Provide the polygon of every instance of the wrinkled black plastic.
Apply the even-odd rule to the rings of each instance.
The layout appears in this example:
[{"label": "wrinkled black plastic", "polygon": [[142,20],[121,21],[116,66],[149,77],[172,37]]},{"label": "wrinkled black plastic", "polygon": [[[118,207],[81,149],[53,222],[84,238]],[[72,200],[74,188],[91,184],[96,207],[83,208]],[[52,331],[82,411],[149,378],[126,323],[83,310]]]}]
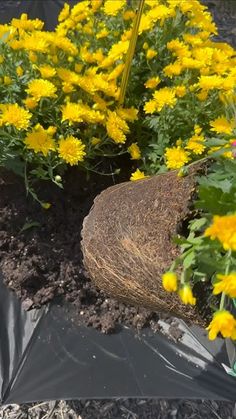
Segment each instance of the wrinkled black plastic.
[{"label": "wrinkled black plastic", "polygon": [[61,399],[131,397],[182,398],[236,400],[236,379],[227,374],[220,363],[228,363],[223,341],[219,339],[210,343],[199,327],[191,330],[183,324],[184,333],[183,342],[176,344],[160,333],[153,334],[148,328],[140,333],[124,328],[114,335],[104,335],[94,329],[78,326],[71,319],[71,306],[52,305],[39,310],[25,312],[16,296],[4,286],[1,279],[0,284],[0,340],[1,398],[3,404]]}]

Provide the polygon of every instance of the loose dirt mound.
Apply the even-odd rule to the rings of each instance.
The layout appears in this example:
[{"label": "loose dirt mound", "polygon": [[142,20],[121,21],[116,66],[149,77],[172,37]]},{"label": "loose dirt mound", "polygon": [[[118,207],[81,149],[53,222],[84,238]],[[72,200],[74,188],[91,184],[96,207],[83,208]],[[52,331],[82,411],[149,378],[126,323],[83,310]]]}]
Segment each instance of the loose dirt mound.
[{"label": "loose dirt mound", "polygon": [[[26,197],[23,181],[12,174],[4,172],[0,173],[0,268],[3,272],[6,284],[16,292],[18,297],[22,300],[25,308],[39,307],[43,304],[57,298],[71,302],[70,307],[70,314],[78,324],[84,324],[101,330],[105,333],[113,332],[119,324],[141,328],[145,326],[150,326],[155,330],[159,328],[157,321],[159,316],[147,309],[128,306],[109,297],[104,292],[97,289],[88,277],[83,267],[80,243],[80,235],[83,219],[87,215],[95,197],[103,189],[111,185],[112,177],[91,176],[89,182],[84,174],[77,170],[68,171],[63,191],[51,184],[43,183],[38,191],[40,198],[52,203],[50,210],[44,210],[36,203]],[[23,231],[22,229],[27,223],[33,226]]]}]

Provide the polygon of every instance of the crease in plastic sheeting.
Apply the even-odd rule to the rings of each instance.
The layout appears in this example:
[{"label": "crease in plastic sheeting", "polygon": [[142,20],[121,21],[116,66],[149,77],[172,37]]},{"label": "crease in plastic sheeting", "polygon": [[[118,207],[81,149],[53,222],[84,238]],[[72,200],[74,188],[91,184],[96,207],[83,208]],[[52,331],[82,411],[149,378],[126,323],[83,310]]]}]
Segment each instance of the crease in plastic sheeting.
[{"label": "crease in plastic sheeting", "polygon": [[[180,356],[184,357],[186,360],[191,362],[195,364],[197,368],[201,368],[203,370],[207,370],[208,363],[218,363],[218,365],[221,369],[223,367],[228,374],[231,370],[228,366],[218,360],[216,357],[221,352],[225,345],[225,341],[219,338],[215,340],[214,344],[208,340],[206,331],[198,326],[193,326],[189,327],[182,319],[178,319],[178,326],[180,330],[184,332],[183,336],[180,338],[180,342],[185,346],[189,348],[189,354],[185,351],[181,350],[180,344],[178,351]],[[224,357],[223,359],[226,363],[229,360]],[[201,341],[198,340],[197,336],[201,337]],[[226,355],[226,349],[223,354]],[[214,352],[214,355],[210,350]],[[208,362],[205,362],[207,358]],[[176,370],[177,373],[181,373]]]},{"label": "crease in plastic sheeting", "polygon": [[[144,395],[140,381],[137,376],[133,362],[132,362],[128,348],[128,347],[123,340],[122,336],[120,336],[121,344],[122,342],[123,348],[124,350],[127,355],[128,364],[130,368],[134,379],[136,383],[136,384],[141,396],[145,396]],[[128,329],[123,329],[126,330]]]},{"label": "crease in plastic sheeting", "polygon": [[[179,371],[178,370],[175,365],[170,362],[164,355],[159,353],[158,351],[158,347],[154,347],[144,339],[143,340],[144,344],[148,346],[153,352],[165,362],[165,367],[170,370],[177,374],[181,375],[187,378],[192,380],[194,378],[190,376],[189,375]],[[183,351],[182,350],[183,355],[185,355]],[[181,352],[180,350],[179,353]]]},{"label": "crease in plastic sheeting", "polygon": [[199,326],[195,325],[189,327],[183,320],[179,320],[180,326],[186,332],[182,341],[185,344],[190,347],[196,346],[196,352],[204,357],[210,356],[209,361],[217,363],[221,367],[225,368],[226,364],[230,369],[230,362],[227,353],[226,345],[226,341],[222,338],[218,338],[213,341],[208,340],[208,335],[205,329],[200,328]]},{"label": "crease in plastic sheeting", "polygon": [[[167,357],[168,363],[165,363],[165,375],[168,377],[167,382],[170,387],[168,398],[198,398],[220,400],[236,400],[235,381],[225,373],[222,365],[217,363],[209,352],[207,353],[204,347],[202,348],[207,355],[206,359],[202,356],[198,360],[198,352],[187,346],[180,343],[177,344],[160,335],[155,335],[150,338],[154,343],[159,358],[159,352],[166,355],[162,360]],[[166,397],[159,389],[158,397]],[[148,397],[156,395],[152,393],[153,387],[149,392]],[[186,378],[188,380],[179,380],[179,375]],[[169,375],[168,370],[172,371],[175,375]],[[175,368],[170,366],[169,363],[175,364]],[[160,384],[160,380],[157,376],[157,383]],[[191,335],[189,329],[186,325],[186,328]],[[215,342],[210,342],[213,347]],[[202,345],[199,341],[197,345]],[[152,367],[155,368],[155,363]],[[173,392],[174,387],[176,390]],[[163,385],[165,384],[163,380]],[[152,349],[153,352],[153,344]]]},{"label": "crease in plastic sheeting", "polygon": [[[49,306],[46,306],[41,309],[36,323],[31,323],[35,325],[35,327],[32,332],[31,336],[29,336],[29,339],[24,351],[23,350],[22,355],[14,371],[7,387],[4,391],[4,393],[2,396],[2,400],[6,399],[10,393],[13,386],[19,375],[21,371],[24,367],[24,363],[26,362],[28,354],[29,353],[34,342],[35,335],[37,335],[37,327],[39,327],[43,317],[47,312],[49,308],[47,307]],[[32,313],[34,316],[36,310]]]},{"label": "crease in plastic sheeting", "polygon": [[155,347],[153,346],[144,339],[143,338],[143,343],[147,346],[159,357],[170,367],[173,367],[171,368],[175,369],[175,366],[163,355],[159,352],[158,351],[158,347]]},{"label": "crease in plastic sheeting", "polygon": [[42,316],[46,312],[46,307],[40,310],[33,310],[30,312],[25,312],[21,305],[20,301],[16,298],[15,294],[4,286],[2,279],[2,274],[0,271],[0,314],[1,318],[0,325],[0,337],[1,341],[0,356],[0,378],[1,400],[3,400],[16,376],[19,370],[22,366],[33,335]]}]

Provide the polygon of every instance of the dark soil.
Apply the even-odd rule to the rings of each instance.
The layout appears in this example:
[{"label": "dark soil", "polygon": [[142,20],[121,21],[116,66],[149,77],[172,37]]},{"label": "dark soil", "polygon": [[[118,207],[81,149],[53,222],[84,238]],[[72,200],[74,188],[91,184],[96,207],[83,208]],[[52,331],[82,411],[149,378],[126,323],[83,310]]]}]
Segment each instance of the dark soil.
[{"label": "dark soil", "polygon": [[104,333],[113,332],[118,324],[122,324],[139,328],[150,326],[154,329],[158,327],[156,314],[143,308],[137,308],[120,303],[109,297],[95,287],[89,280],[83,267],[80,243],[80,235],[83,219],[89,211],[95,196],[112,182],[111,177],[92,176],[88,182],[85,175],[77,170],[72,170],[67,173],[63,190],[52,184],[45,184],[40,186],[38,193],[41,199],[52,204],[51,208],[47,210],[42,209],[39,204],[26,197],[23,180],[12,174],[4,172],[0,175],[0,266],[3,272],[6,284],[15,291],[17,295],[23,302],[25,309],[39,307],[57,297],[70,302],[75,306],[77,322],[100,329]]},{"label": "dark soil", "polygon": [[100,419],[207,419],[234,419],[234,404],[229,402],[222,402],[195,400],[187,400],[183,401],[179,400],[172,400],[168,401],[164,400],[138,399],[139,400],[129,399],[119,399],[115,400],[96,400],[48,402],[42,403],[27,404],[23,406],[11,405],[0,408],[0,418],[3,419]]}]

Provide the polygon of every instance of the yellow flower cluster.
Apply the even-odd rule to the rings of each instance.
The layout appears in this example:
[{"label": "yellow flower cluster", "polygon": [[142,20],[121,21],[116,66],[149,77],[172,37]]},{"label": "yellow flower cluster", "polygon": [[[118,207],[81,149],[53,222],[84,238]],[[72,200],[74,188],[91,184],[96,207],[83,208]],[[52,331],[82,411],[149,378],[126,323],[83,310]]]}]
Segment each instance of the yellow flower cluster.
[{"label": "yellow flower cluster", "polygon": [[206,148],[206,146],[204,144],[204,136],[202,135],[197,135],[195,134],[189,139],[185,148],[190,151],[197,155],[201,155],[204,151]]},{"label": "yellow flower cluster", "polygon": [[192,290],[189,284],[187,283],[184,284],[179,287],[177,274],[175,272],[169,271],[170,272],[165,272],[162,276],[162,284],[164,289],[168,292],[175,292],[178,290],[179,297],[184,304],[196,305],[196,299],[193,295]]},{"label": "yellow flower cluster", "polygon": [[135,181],[140,180],[147,178],[147,177],[143,171],[140,171],[140,169],[138,169],[134,172],[133,172],[130,178],[131,181]]},{"label": "yellow flower cluster", "polygon": [[56,96],[56,88],[52,82],[42,79],[36,79],[30,81],[26,90],[26,91],[31,98],[35,99],[37,103],[41,98],[45,97],[50,98],[55,98]]},{"label": "yellow flower cluster", "polygon": [[235,120],[233,119],[230,121],[228,121],[226,117],[222,115],[215,119],[216,120],[210,121],[211,130],[210,128],[210,130],[218,134],[228,134],[228,135],[232,134],[236,124]]},{"label": "yellow flower cluster", "polygon": [[214,314],[213,319],[207,329],[209,331],[209,335],[208,335],[210,340],[214,340],[220,332],[224,338],[227,338],[236,339],[236,320],[232,314],[226,310],[219,310]]},{"label": "yellow flower cluster", "polygon": [[214,216],[212,225],[206,229],[205,234],[206,237],[210,237],[212,241],[213,240],[218,239],[222,245],[225,250],[229,250],[236,251],[236,214],[231,214],[233,215],[218,216]]},{"label": "yellow flower cluster", "polygon": [[177,277],[176,273],[170,271],[163,274],[162,279],[162,283],[165,290],[169,292],[173,292],[177,291],[178,288]]},{"label": "yellow flower cluster", "polygon": [[185,165],[185,164],[189,162],[190,158],[189,157],[189,153],[179,146],[171,148],[166,148],[165,156],[166,160],[166,166],[170,169],[178,169]]},{"label": "yellow flower cluster", "polygon": [[108,111],[108,117],[106,123],[106,127],[109,137],[117,143],[124,143],[126,140],[126,135],[129,131],[129,128],[127,124],[117,113],[117,112]]},{"label": "yellow flower cluster", "polygon": [[48,129],[44,129],[40,124],[37,124],[33,129],[31,132],[28,132],[25,139],[25,143],[27,148],[32,150],[36,153],[42,152],[41,153],[45,156],[47,155],[49,151],[54,151],[56,147],[55,148],[55,143],[52,137],[55,132],[56,132],[56,128],[54,127],[49,127]]},{"label": "yellow flower cluster", "polygon": [[65,121],[69,121],[70,124],[77,122],[85,122],[93,124],[94,123],[103,123],[104,119],[104,115],[102,114],[98,111],[91,109],[88,105],[77,103],[67,102],[66,104],[62,106],[62,122]]},{"label": "yellow flower cluster", "polygon": [[130,153],[132,161],[133,160],[139,160],[141,157],[141,152],[139,147],[137,143],[132,143],[128,148],[128,152]]},{"label": "yellow flower cluster", "polygon": [[147,113],[151,113],[151,114],[158,111],[159,112],[166,106],[173,108],[177,101],[177,99],[175,95],[175,91],[173,89],[166,87],[163,88],[158,90],[153,94],[153,99],[149,100],[151,101],[146,102],[144,109]]},{"label": "yellow flower cluster", "polygon": [[126,2],[126,0],[116,0],[114,3],[114,0],[106,0],[104,6],[104,13],[110,16],[116,16],[119,11],[125,6]]},{"label": "yellow flower cluster", "polygon": [[21,130],[27,130],[29,126],[32,114],[27,110],[15,103],[16,104],[0,104],[0,127],[7,125],[5,126],[11,125],[15,127],[16,129]]},{"label": "yellow flower cluster", "polygon": [[72,166],[73,165],[77,165],[78,163],[83,161],[86,154],[85,150],[85,146],[82,142],[82,141],[78,139],[73,136],[67,136],[66,138],[60,139],[58,148],[59,156],[67,163]]},{"label": "yellow flower cluster", "polygon": [[214,283],[213,288],[214,286],[213,293],[213,294],[218,295],[216,294],[224,293],[230,297],[232,298],[236,298],[236,272],[232,272],[229,274],[218,274],[217,277],[218,281]]}]

